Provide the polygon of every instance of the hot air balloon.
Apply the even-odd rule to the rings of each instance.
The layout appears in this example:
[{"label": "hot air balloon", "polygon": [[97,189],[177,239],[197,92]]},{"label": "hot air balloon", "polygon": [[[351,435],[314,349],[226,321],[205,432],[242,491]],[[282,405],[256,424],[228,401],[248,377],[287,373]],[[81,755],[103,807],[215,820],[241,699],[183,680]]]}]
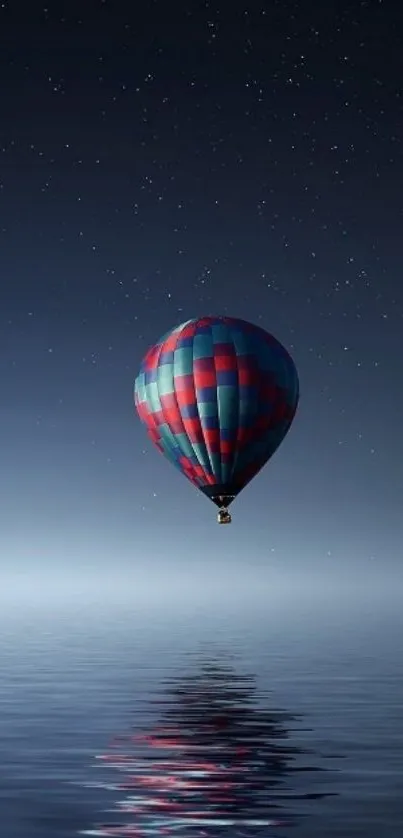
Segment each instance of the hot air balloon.
[{"label": "hot air balloon", "polygon": [[293,360],[278,340],[261,328],[241,319],[209,316],[187,321],[165,334],[146,354],[135,382],[135,405],[153,443],[198,489],[219,507],[218,522],[223,524],[232,522],[228,507],[234,499],[270,459],[288,432],[296,411],[299,395],[298,375]]}]

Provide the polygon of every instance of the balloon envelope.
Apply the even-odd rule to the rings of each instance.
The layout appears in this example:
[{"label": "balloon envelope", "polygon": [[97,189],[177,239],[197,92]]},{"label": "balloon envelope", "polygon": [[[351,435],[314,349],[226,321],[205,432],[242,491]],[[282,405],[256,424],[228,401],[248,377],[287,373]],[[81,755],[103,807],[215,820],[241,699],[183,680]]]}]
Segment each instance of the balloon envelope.
[{"label": "balloon envelope", "polygon": [[135,384],[135,402],[138,413],[156,447],[198,488],[219,506],[228,504],[260,470],[275,452],[289,429],[297,408],[299,393],[298,375],[293,360],[279,341],[262,329],[243,320],[227,317],[204,317],[187,321],[166,334],[146,354]]}]

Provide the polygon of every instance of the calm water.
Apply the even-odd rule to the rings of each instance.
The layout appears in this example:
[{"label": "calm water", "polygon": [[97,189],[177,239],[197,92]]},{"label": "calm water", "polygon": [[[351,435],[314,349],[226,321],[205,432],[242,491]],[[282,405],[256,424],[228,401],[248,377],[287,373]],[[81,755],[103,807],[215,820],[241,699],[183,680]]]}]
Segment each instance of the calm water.
[{"label": "calm water", "polygon": [[[281,746],[278,730],[283,729],[284,755],[259,774],[259,791],[237,791],[244,824],[221,827],[213,823],[203,827],[205,835],[281,835],[298,838],[354,836],[400,838],[403,833],[403,619],[385,609],[371,609],[304,607],[270,612],[232,605],[219,610],[200,605],[184,608],[109,606],[95,604],[57,607],[17,606],[3,609],[0,619],[0,796],[1,833],[8,838],[71,838],[106,823],[133,823],[133,814],[116,815],[116,805],[125,798],[119,764],[104,766],[97,756],[108,754],[112,737],[157,730],[174,707],[176,730],[181,723],[171,691],[181,694],[209,661],[231,669],[231,677],[244,676],[255,693],[250,702],[250,713],[260,712],[270,730],[268,752]],[[193,686],[193,736],[205,717],[207,703],[194,706],[195,690]],[[267,812],[284,824],[263,829],[246,821],[268,817]],[[124,739],[117,750],[140,749],[143,759],[150,760],[145,743],[132,746]],[[251,715],[256,738],[266,736]],[[267,784],[267,792],[262,791],[262,778]],[[185,759],[181,751],[175,760]]]}]

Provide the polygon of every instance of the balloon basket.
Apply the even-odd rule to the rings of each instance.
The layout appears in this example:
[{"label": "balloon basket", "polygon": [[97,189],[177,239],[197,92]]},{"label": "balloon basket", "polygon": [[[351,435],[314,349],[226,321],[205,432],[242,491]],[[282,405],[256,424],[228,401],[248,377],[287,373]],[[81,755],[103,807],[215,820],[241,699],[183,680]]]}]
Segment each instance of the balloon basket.
[{"label": "balloon basket", "polygon": [[217,522],[220,524],[228,524],[232,522],[232,518],[230,513],[229,513],[228,509],[224,508],[221,508],[218,513],[217,518]]}]

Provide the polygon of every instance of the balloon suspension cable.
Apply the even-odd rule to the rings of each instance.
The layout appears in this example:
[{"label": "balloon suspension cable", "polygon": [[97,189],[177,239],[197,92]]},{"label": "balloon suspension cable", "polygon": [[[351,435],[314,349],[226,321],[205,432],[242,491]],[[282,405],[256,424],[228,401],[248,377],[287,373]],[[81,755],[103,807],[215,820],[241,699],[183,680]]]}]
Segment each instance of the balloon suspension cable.
[{"label": "balloon suspension cable", "polygon": [[231,515],[226,507],[221,507],[219,511],[217,516],[217,520],[219,524],[228,524],[232,522],[232,519]]}]

